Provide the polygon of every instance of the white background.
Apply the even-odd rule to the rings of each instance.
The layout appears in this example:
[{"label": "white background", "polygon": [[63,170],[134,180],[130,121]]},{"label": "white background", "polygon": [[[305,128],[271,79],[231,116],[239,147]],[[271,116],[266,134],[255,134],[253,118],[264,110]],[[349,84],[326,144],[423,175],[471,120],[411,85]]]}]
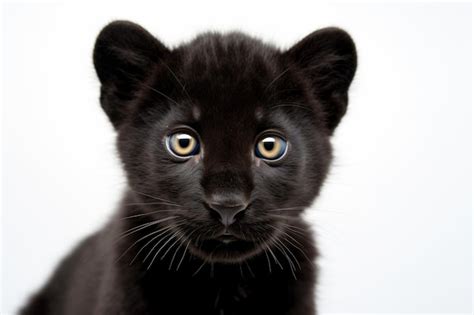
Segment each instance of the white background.
[{"label": "white background", "polygon": [[392,313],[397,312],[470,313],[472,305],[472,255],[471,152],[472,86],[471,6],[440,4],[353,4],[319,5],[291,0],[284,5],[274,3],[214,2],[196,1],[186,3],[168,1],[162,4],[67,5],[63,4],[5,5],[3,13],[3,127],[2,301],[1,314],[13,313],[29,294],[43,284],[59,260],[83,237],[100,227],[112,213],[124,186],[124,179],[115,155],[113,130],[99,106],[99,85],[90,59],[95,38],[102,26],[114,19],[129,19],[141,24],[171,47],[190,39],[200,31],[239,29],[286,48],[315,29],[332,25],[343,27],[351,33],[358,47],[359,66],[351,92],[349,110],[333,140],[336,156],[334,167],[320,198],[307,213],[317,232],[322,255],[318,302],[321,313]]}]

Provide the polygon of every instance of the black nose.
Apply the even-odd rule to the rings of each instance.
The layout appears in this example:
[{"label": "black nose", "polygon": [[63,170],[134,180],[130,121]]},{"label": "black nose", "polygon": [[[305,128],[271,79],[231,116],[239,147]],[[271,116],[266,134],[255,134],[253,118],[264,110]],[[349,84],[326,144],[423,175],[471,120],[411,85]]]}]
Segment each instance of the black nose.
[{"label": "black nose", "polygon": [[220,221],[223,225],[227,227],[234,223],[239,214],[242,214],[248,206],[248,200],[243,195],[239,194],[212,194],[210,198],[206,198],[206,202],[214,215],[217,215]]}]

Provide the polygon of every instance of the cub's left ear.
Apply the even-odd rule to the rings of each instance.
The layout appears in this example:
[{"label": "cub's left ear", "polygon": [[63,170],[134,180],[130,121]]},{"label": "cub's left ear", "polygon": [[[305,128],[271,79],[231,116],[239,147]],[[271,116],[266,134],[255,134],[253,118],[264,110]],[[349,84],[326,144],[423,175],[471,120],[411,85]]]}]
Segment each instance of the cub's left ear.
[{"label": "cub's left ear", "polygon": [[296,44],[285,53],[301,70],[304,76],[309,79],[314,95],[322,104],[328,130],[332,133],[337,126],[347,109],[348,97],[348,89],[354,76],[357,65],[357,58],[355,45],[349,34],[340,29],[331,27],[322,29],[314,32],[309,35]]}]

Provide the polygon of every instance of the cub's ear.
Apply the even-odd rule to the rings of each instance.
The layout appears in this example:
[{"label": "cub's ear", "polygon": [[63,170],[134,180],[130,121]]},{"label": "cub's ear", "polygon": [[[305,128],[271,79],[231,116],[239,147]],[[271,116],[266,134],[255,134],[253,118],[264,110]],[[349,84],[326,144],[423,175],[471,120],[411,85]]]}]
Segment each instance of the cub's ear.
[{"label": "cub's ear", "polygon": [[304,76],[309,79],[314,95],[319,100],[322,105],[328,130],[332,133],[337,126],[347,109],[348,97],[348,89],[354,76],[357,65],[357,58],[355,44],[349,35],[343,30],[336,28],[325,28],[312,33],[300,41],[292,47],[285,53],[290,59],[294,63],[300,68]]},{"label": "cub's ear", "polygon": [[96,41],[93,54],[94,65],[101,84],[101,92],[100,101],[102,107],[115,127],[117,128],[126,116],[130,106],[129,105],[130,101],[134,99],[135,94],[143,83],[153,72],[160,59],[170,52],[169,50],[141,26],[127,21],[114,21],[103,28]]}]

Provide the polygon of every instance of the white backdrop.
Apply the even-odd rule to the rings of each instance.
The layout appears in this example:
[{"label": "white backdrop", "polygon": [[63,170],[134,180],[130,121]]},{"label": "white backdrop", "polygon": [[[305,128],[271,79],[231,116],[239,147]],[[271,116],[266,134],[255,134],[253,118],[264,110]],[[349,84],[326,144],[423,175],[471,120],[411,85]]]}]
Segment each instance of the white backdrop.
[{"label": "white backdrop", "polygon": [[91,55],[95,37],[102,26],[114,19],[129,19],[141,24],[167,44],[176,45],[195,36],[199,31],[241,29],[285,48],[317,28],[333,25],[343,27],[352,34],[359,51],[359,66],[351,93],[349,110],[334,138],[336,158],[332,173],[319,199],[307,215],[316,228],[322,255],[318,302],[321,313],[447,312],[470,313],[472,294],[471,114],[472,60],[471,5],[387,4],[316,5],[309,2],[291,1],[284,5],[274,3],[216,2],[197,1],[186,3],[168,1],[164,4],[67,5],[63,4],[5,5],[3,15],[4,48],[3,53],[3,196],[2,315],[14,312],[27,296],[43,284],[59,260],[84,236],[100,227],[112,213],[124,186],[124,179],[115,155],[113,130],[98,104],[99,86],[92,66]]}]

